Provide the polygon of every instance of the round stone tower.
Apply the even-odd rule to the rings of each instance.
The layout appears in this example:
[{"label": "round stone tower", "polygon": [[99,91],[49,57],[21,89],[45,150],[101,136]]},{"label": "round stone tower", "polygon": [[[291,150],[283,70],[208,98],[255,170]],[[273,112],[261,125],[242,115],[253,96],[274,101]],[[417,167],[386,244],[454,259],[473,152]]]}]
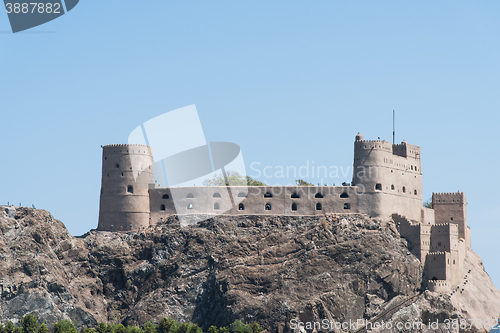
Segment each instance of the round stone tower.
[{"label": "round stone tower", "polygon": [[392,213],[397,213],[413,220],[420,221],[422,204],[422,178],[420,152],[420,147],[407,144],[405,140],[400,144],[395,144],[382,140],[363,140],[363,136],[359,132],[355,138],[354,148],[353,185],[358,186],[358,192],[362,194],[358,201],[358,207],[373,216],[389,218]]},{"label": "round stone tower", "polygon": [[98,230],[115,231],[123,231],[140,229],[149,226],[150,209],[148,184],[154,183],[153,174],[153,156],[151,147],[144,145],[138,145],[117,144],[103,146],[102,176]]}]

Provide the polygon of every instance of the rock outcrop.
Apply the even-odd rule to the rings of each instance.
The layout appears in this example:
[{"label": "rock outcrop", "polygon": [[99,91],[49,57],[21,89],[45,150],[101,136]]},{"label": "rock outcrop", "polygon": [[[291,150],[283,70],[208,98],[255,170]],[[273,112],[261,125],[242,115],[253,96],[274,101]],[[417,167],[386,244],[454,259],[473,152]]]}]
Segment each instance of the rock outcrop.
[{"label": "rock outcrop", "polygon": [[0,220],[0,321],[17,321],[26,313],[35,312],[41,321],[49,324],[64,318],[76,320],[79,325],[94,326],[101,320],[135,325],[165,317],[198,323],[203,329],[210,325],[225,326],[237,319],[247,322],[257,322],[269,332],[291,332],[290,321],[315,322],[325,319],[338,323],[372,318],[412,297],[409,301],[386,314],[386,320],[406,319],[463,318],[470,316],[497,316],[500,312],[500,303],[492,303],[488,297],[500,299],[500,294],[480,265],[480,260],[472,251],[467,259],[469,273],[464,291],[447,296],[421,291],[422,268],[418,259],[412,255],[392,222],[383,222],[360,215],[313,217],[253,216],[219,216],[182,229],[174,216],[158,227],[136,232],[120,233],[92,231],[80,237],[72,237],[61,222],[53,218],[47,211],[18,207],[7,212],[1,206]]}]

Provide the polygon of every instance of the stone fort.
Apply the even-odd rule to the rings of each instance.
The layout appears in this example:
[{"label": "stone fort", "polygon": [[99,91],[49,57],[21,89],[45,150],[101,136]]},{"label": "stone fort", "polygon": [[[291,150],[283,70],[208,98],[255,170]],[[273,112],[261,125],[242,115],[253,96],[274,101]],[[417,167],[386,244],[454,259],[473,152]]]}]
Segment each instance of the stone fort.
[{"label": "stone fort", "polygon": [[218,186],[158,187],[153,178],[153,152],[149,146],[120,144],[103,146],[102,177],[98,230],[109,231],[120,231],[139,230],[160,223],[171,216],[258,215],[310,216],[330,214],[363,214],[386,221],[393,219],[401,235],[407,239],[411,251],[420,261],[424,269],[424,279],[428,282],[427,286],[431,291],[448,292],[461,281],[465,256],[471,245],[470,230],[466,222],[466,201],[464,193],[432,193],[432,208],[423,207],[421,158],[420,147],[406,143],[395,144],[382,140],[365,140],[359,132],[355,138],[352,183],[348,186]]}]

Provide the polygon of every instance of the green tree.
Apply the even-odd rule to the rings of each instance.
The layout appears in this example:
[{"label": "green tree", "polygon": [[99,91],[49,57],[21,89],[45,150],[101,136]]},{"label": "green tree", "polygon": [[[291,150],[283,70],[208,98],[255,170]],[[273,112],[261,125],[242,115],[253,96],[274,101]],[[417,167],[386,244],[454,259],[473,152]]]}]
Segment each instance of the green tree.
[{"label": "green tree", "polygon": [[220,333],[230,333],[230,331],[227,327],[224,327],[220,328]]},{"label": "green tree", "polygon": [[305,181],[301,179],[298,179],[295,181],[297,186],[314,186],[314,185]]},{"label": "green tree", "polygon": [[208,332],[209,333],[219,333],[219,329],[215,326],[213,325],[209,327]]},{"label": "green tree", "polygon": [[197,324],[193,324],[191,327],[190,332],[193,333],[203,333],[203,331]]},{"label": "green tree", "polygon": [[156,325],[150,322],[146,322],[143,326],[143,329],[145,333],[157,333]]},{"label": "green tree", "polygon": [[208,186],[245,186],[246,184],[245,178],[242,176],[237,172],[233,171],[227,171],[226,173],[227,179],[226,179],[221,175],[216,175],[211,179],[206,179],[203,183],[203,185]]},{"label": "green tree", "polygon": [[268,186],[267,184],[258,180],[256,180],[250,177],[251,176],[246,176],[247,186]]},{"label": "green tree", "polygon": [[6,333],[6,330],[4,324],[0,323],[0,333]]},{"label": "green tree", "polygon": [[126,290],[129,290],[132,284],[132,282],[129,278],[126,282],[125,286]]},{"label": "green tree", "polygon": [[263,330],[258,323],[253,323],[249,326],[251,326],[252,333],[261,333]]},{"label": "green tree", "polygon": [[190,333],[191,329],[191,327],[192,325],[188,323],[183,323],[179,325],[178,333]]},{"label": "green tree", "polygon": [[38,333],[49,333],[49,331],[46,325],[47,324],[42,323],[39,327],[38,329]]},{"label": "green tree", "polygon": [[172,319],[170,319],[163,317],[160,321],[157,329],[158,333],[177,333],[179,327],[179,323]]},{"label": "green tree", "polygon": [[23,332],[24,333],[37,333],[38,329],[38,319],[36,315],[31,313],[26,315],[21,318],[21,325]]},{"label": "green tree", "polygon": [[266,186],[268,185],[260,181],[254,179],[249,176],[244,176],[246,177],[241,176],[238,172],[232,171],[226,171],[227,180],[221,175],[215,176],[211,179],[206,179],[203,183],[204,186]]},{"label": "green tree", "polygon": [[122,324],[120,324],[116,326],[114,330],[115,333],[127,333],[127,328]]},{"label": "green tree", "polygon": [[80,332],[81,333],[96,333],[94,329],[92,328],[83,327]]},{"label": "green tree", "polygon": [[427,199],[429,200],[424,201],[423,205],[424,207],[432,209],[432,198]]},{"label": "green tree", "polygon": [[239,320],[235,320],[230,326],[230,331],[233,333],[252,333],[252,331],[250,325],[246,324],[244,324]]},{"label": "green tree", "polygon": [[5,329],[6,333],[22,333],[22,329],[20,327],[16,327],[11,321],[8,321],[5,326]]},{"label": "green tree", "polygon": [[69,320],[65,319],[63,320],[58,321],[60,322],[55,323],[53,328],[52,333],[78,333],[77,329],[76,329],[74,323]]},{"label": "green tree", "polygon": [[102,322],[100,322],[97,328],[96,327],[97,333],[107,333],[107,327],[106,323]]},{"label": "green tree", "polygon": [[135,326],[129,326],[131,325],[127,326],[127,333],[143,333],[143,332],[140,328]]},{"label": "green tree", "polygon": [[8,321],[5,326],[4,329],[6,333],[14,333],[15,329],[15,327],[11,321]]}]

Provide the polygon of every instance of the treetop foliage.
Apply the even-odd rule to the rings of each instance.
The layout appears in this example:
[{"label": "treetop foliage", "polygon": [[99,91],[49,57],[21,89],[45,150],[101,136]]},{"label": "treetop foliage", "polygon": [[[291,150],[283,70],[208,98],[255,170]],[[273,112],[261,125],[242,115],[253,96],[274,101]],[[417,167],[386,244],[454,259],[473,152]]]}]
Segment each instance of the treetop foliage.
[{"label": "treetop foliage", "polygon": [[211,179],[207,179],[203,181],[203,186],[266,186],[268,185],[260,181],[254,179],[249,176],[244,177],[237,172],[228,170],[226,173],[227,178],[226,179],[221,175],[216,175]]},{"label": "treetop foliage", "polygon": [[[172,319],[162,318],[158,323],[146,322],[142,327],[130,326],[125,327],[123,324],[106,323],[102,322],[95,328],[82,327],[79,331],[76,323],[66,319],[56,322],[51,330],[44,324],[39,324],[36,314],[27,314],[20,320],[20,325],[16,326],[10,321],[5,324],[0,324],[0,333],[204,333],[202,329],[196,324],[188,323],[180,323]],[[228,327],[222,327],[210,326],[205,333],[261,333],[262,329],[257,323],[245,324],[237,319]]]},{"label": "treetop foliage", "polygon": [[309,183],[301,179],[298,179],[295,181],[297,186],[314,186],[314,184]]}]

